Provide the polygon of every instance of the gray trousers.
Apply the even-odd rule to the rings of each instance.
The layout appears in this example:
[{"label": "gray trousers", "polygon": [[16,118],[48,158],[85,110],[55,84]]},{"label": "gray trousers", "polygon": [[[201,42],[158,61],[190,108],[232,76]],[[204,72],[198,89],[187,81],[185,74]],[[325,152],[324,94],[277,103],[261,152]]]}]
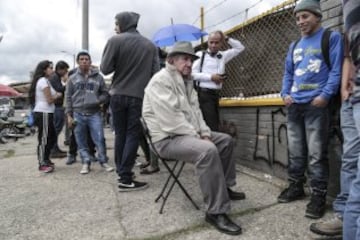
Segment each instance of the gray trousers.
[{"label": "gray trousers", "polygon": [[175,159],[195,164],[195,173],[198,178],[200,187],[204,198],[206,213],[213,214],[229,213],[231,207],[230,200],[228,195],[227,188],[236,185],[236,173],[235,164],[231,157],[233,150],[233,139],[227,134],[216,132],[211,132],[211,142],[191,136],[179,136],[164,139],[154,144],[161,157]]}]

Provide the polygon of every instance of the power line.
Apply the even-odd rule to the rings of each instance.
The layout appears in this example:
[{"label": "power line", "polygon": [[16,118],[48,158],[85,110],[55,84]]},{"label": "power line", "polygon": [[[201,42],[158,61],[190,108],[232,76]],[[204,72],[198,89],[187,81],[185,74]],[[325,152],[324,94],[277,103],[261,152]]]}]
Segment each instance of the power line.
[{"label": "power line", "polygon": [[237,16],[238,16],[243,13],[246,13],[246,18],[247,16],[247,14],[250,9],[255,7],[257,5],[263,1],[264,0],[259,0],[258,2],[247,8],[246,9],[239,12],[217,23],[210,26],[204,28],[207,29],[212,28],[221,24]]},{"label": "power line", "polygon": [[[216,4],[212,7],[207,10],[205,10],[204,14],[205,14],[216,8],[220,6],[228,0],[224,0],[221,2]],[[194,21],[192,24],[194,25],[200,18],[201,16],[199,15]]]}]

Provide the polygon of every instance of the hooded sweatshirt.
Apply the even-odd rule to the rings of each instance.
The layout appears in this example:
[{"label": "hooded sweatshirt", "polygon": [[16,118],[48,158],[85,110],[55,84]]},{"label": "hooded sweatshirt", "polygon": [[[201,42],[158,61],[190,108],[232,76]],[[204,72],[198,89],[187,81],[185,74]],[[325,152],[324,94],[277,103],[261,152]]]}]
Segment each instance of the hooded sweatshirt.
[{"label": "hooded sweatshirt", "polygon": [[109,98],[108,92],[103,78],[97,69],[91,69],[87,79],[84,75],[78,68],[75,73],[70,76],[68,80],[65,94],[66,104],[66,113],[73,114],[73,112],[77,112],[85,114],[92,114],[96,113],[100,111],[100,105],[108,102]]},{"label": "hooded sweatshirt", "polygon": [[107,43],[104,50],[100,68],[105,75],[114,72],[112,83],[110,90],[110,95],[122,95],[140,98],[142,99],[144,95],[144,89],[154,73],[156,73],[159,69],[158,51],[155,45],[151,41],[139,34],[139,33],[136,29],[140,15],[133,12],[123,12],[116,15],[116,20],[119,25],[121,33],[110,38]]}]

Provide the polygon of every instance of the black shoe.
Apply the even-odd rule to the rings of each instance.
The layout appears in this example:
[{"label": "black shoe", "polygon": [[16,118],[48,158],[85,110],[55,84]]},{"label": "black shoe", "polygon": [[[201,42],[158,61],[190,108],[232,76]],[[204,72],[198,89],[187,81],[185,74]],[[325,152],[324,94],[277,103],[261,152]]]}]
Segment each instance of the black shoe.
[{"label": "black shoe", "polygon": [[226,190],[228,190],[229,198],[232,200],[243,200],[247,197],[246,196],[244,192],[237,192],[233,191],[229,188]]},{"label": "black shoe", "polygon": [[214,226],[217,229],[221,232],[231,235],[238,235],[242,233],[242,230],[240,226],[236,224],[225,214],[210,214],[206,213],[205,220],[207,222]]},{"label": "black shoe", "polygon": [[314,219],[318,219],[322,217],[324,215],[326,207],[326,194],[318,193],[312,193],[310,201],[307,205],[306,208],[305,217],[311,218]]},{"label": "black shoe", "polygon": [[148,188],[148,184],[144,182],[139,182],[132,180],[132,181],[127,183],[125,182],[121,182],[121,180],[120,179],[119,186],[119,191],[122,192],[136,191],[141,190]]},{"label": "black shoe", "polygon": [[140,174],[145,175],[150,175],[152,174],[160,171],[160,168],[159,167],[155,168],[149,167],[147,168],[143,168],[140,170]]},{"label": "black shoe", "polygon": [[70,165],[76,162],[76,156],[71,154],[69,154],[68,156],[67,154],[67,159],[66,164],[69,165]]},{"label": "black shoe", "polygon": [[278,197],[278,202],[281,203],[286,203],[301,199],[305,197],[305,195],[303,187],[303,183],[301,183],[291,182],[289,186],[289,187],[282,191],[280,195]]}]

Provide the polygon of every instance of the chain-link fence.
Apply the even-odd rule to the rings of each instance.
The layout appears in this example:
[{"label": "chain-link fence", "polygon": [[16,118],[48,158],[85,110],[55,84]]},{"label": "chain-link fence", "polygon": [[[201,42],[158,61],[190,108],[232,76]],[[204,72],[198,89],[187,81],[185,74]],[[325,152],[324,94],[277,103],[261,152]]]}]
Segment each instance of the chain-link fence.
[{"label": "chain-link fence", "polygon": [[227,64],[226,69],[229,77],[222,90],[221,97],[236,97],[243,96],[248,97],[275,93],[279,93],[281,89],[284,66],[284,62],[287,51],[291,42],[299,38],[300,34],[293,14],[293,9],[295,6],[295,1],[288,1],[260,16],[252,19],[234,28],[227,33],[228,36],[240,40],[247,49]]}]

